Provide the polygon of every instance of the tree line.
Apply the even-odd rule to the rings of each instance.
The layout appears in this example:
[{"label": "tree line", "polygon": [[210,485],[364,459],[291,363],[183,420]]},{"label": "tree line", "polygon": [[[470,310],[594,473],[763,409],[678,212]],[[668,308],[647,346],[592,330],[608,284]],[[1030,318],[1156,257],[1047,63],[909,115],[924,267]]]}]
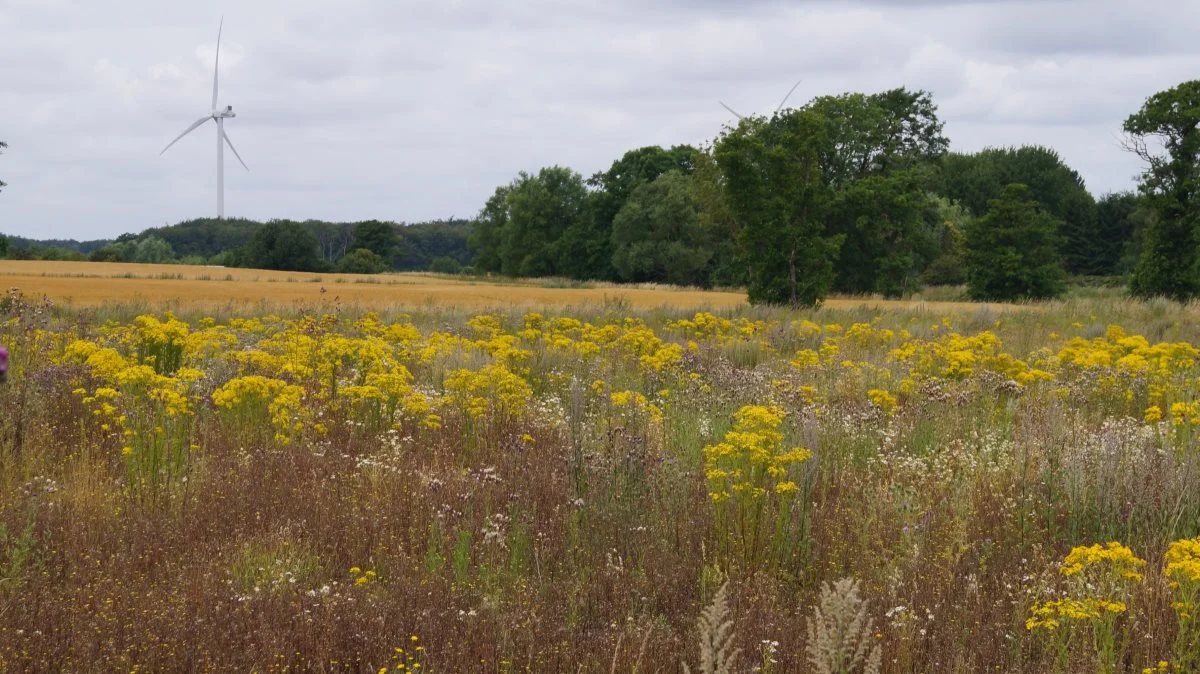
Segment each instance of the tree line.
[{"label": "tree line", "polygon": [[644,147],[630,151],[588,179],[564,166],[547,167],[498,187],[477,216],[470,240],[477,269],[513,276],[563,276],[582,279],[746,287],[752,302],[813,305],[832,292],[905,296],[927,285],[965,283],[971,297],[985,300],[1048,298],[1063,293],[1068,276],[1126,276],[1134,294],[1188,299],[1200,292],[1200,262],[1196,190],[1200,189],[1199,84],[1191,82],[1155,95],[1123,125],[1130,145],[1148,165],[1138,190],[1093,197],[1078,174],[1051,148],[1036,146],[989,148],[973,153],[952,152],[930,92],[899,88],[873,94],[854,93],[817,97],[802,107],[743,118],[704,146]]},{"label": "tree line", "polygon": [[223,219],[199,218],[168,226],[145,229],[140,234],[126,233],[113,240],[76,241],[72,240],[37,240],[0,236],[0,256],[21,259],[72,260],[150,263],[181,263],[264,268],[294,271],[329,271],[353,273],[377,273],[385,271],[437,271],[456,274],[469,267],[472,256],[467,243],[471,222],[465,219],[451,219],[409,224],[375,220],[349,223],[318,221],[273,220],[266,222],[237,218]]},{"label": "tree line", "polygon": [[1053,149],[1041,146],[989,148],[974,153],[952,152],[930,92],[901,88],[872,94],[854,93],[818,97],[800,107],[740,119],[703,146],[639,147],[588,178],[560,165],[520,175],[496,189],[475,218],[405,225],[375,220],[355,223],[197,219],[115,239],[63,246],[0,238],[0,256],[152,262],[178,261],[278,269],[369,273],[388,270],[474,271],[507,275],[747,288],[751,302],[812,306],[831,292],[906,296],[926,285],[965,284],[970,297],[985,300],[1050,298],[1063,293],[1069,275],[1125,278],[1133,295],[1188,300],[1200,294],[1200,81],[1189,81],[1151,96],[1123,125],[1126,147],[1145,163],[1137,190],[1093,197],[1080,177]]}]

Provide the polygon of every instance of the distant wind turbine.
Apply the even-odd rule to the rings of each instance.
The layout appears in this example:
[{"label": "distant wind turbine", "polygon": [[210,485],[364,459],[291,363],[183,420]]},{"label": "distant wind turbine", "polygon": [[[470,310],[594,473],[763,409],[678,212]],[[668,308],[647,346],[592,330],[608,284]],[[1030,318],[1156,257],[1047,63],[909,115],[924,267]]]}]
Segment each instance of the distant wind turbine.
[{"label": "distant wind turbine", "polygon": [[217,131],[217,207],[218,219],[223,219],[224,203],[224,156],[223,151],[226,143],[244,168],[248,171],[248,167],[237,152],[225,131],[223,125],[224,119],[237,117],[230,105],[219,111],[217,107],[218,91],[218,74],[220,41],[223,28],[223,16],[219,26],[214,69],[213,90],[212,94],[211,113],[194,122],[160,152],[160,157],[168,149],[186,135],[210,120],[216,121]]},{"label": "distant wind turbine", "polygon": [[[801,83],[802,79],[796,82],[787,93],[776,108],[774,112],[777,113],[782,110],[787,101]],[[739,119],[743,119],[743,116],[721,101],[718,101],[720,105]]]}]

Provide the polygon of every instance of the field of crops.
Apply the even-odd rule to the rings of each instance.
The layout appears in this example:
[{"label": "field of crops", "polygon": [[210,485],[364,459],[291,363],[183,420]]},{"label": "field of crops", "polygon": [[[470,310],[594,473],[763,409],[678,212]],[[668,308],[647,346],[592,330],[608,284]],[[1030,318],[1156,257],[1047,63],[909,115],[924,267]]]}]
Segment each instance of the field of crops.
[{"label": "field of crops", "polygon": [[182,265],[157,265],[122,263],[60,262],[0,260],[0,288],[20,288],[28,297],[46,297],[58,303],[92,307],[115,303],[150,308],[248,310],[331,311],[345,307],[384,310],[424,305],[445,308],[471,308],[501,306],[581,306],[607,302],[638,308],[666,306],[727,308],[746,304],[745,293],[688,291],[671,288],[607,286],[589,287],[568,281],[492,282],[441,275],[394,273],[374,275],[305,273]]},{"label": "field of crops", "polygon": [[[35,284],[73,277],[29,274],[22,290],[0,298],[0,340],[13,354],[8,384],[0,386],[0,671],[677,672],[1080,672],[1193,672],[1200,668],[1200,357],[1198,312],[1168,303],[1080,300],[1023,308],[836,304],[805,313],[753,308],[709,296],[708,311],[663,303],[532,300],[514,307],[512,287],[493,309],[417,301],[409,306],[280,301],[272,312],[230,302],[188,306],[176,316],[154,307],[45,303]],[[264,280],[255,287],[405,290],[398,285]],[[180,287],[253,283],[163,279]]]},{"label": "field of crops", "polygon": [[[636,286],[554,280],[499,281],[416,273],[393,273],[374,275],[324,274],[183,265],[0,260],[0,289],[18,288],[26,295],[78,307],[96,307],[116,304],[127,308],[140,306],[150,310],[288,311],[395,310],[423,306],[444,309],[575,307],[609,304],[644,310],[666,307],[678,310],[727,309],[747,306],[745,292],[702,291],[664,286]],[[912,308],[911,301],[833,298],[826,303],[832,307]],[[937,306],[946,310],[976,310],[982,305],[940,301]],[[987,307],[998,312],[1011,309],[1011,305],[992,304]]]}]

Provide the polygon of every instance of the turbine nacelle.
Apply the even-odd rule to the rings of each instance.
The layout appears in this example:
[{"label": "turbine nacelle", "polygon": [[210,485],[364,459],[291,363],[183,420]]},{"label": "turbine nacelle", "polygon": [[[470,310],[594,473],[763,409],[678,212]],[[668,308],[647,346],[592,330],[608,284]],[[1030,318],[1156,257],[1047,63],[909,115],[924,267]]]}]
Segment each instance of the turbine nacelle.
[{"label": "turbine nacelle", "polygon": [[213,116],[215,118],[231,118],[236,117],[236,113],[233,111],[232,106],[227,106],[222,110],[214,111]]}]

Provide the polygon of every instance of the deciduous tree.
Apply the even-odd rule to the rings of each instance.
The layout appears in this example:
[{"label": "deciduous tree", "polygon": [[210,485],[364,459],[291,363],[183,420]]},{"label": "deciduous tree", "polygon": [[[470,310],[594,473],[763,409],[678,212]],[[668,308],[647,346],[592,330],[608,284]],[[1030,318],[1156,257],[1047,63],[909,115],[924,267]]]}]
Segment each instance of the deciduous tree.
[{"label": "deciduous tree", "polygon": [[1025,184],[1031,197],[1048,213],[1063,223],[1060,240],[1061,251],[1066,269],[1076,273],[1087,273],[1090,266],[1090,244],[1096,237],[1095,200],[1087,190],[1082,177],[1067,165],[1054,150],[1041,146],[1023,146],[1014,148],[988,148],[973,154],[949,154],[945,157],[936,187],[938,193],[965,206],[974,217],[981,217],[991,209],[990,202],[1002,196],[1009,184]]},{"label": "deciduous tree", "polygon": [[309,230],[299,223],[291,221],[272,221],[265,224],[257,230],[241,256],[242,266],[266,269],[296,271],[317,271],[322,266],[318,253],[317,240]]},{"label": "deciduous tree", "polygon": [[579,174],[565,167],[554,166],[541,169],[535,176],[522,172],[507,192],[504,201],[507,207],[506,221],[501,231],[500,261],[502,274],[513,276],[549,276],[562,274],[565,267],[570,266],[561,254],[560,238],[567,229],[578,224],[583,215],[587,197],[587,191]]},{"label": "deciduous tree", "polygon": [[368,249],[381,259],[390,267],[392,259],[397,251],[398,239],[394,224],[375,220],[358,222],[353,229],[353,238],[352,249]]},{"label": "deciduous tree", "polygon": [[726,192],[731,209],[738,222],[744,259],[749,279],[748,295],[751,302],[803,306],[813,306],[826,297],[833,280],[833,265],[842,237],[827,235],[824,222],[831,196],[820,175],[819,155],[824,137],[825,120],[820,114],[806,110],[790,110],[770,118],[752,117],[741,120],[736,128],[727,131],[715,143],[714,156],[725,178]]},{"label": "deciduous tree", "polygon": [[1142,234],[1141,253],[1130,283],[1131,292],[1139,296],[1166,296],[1183,301],[1200,296],[1200,137],[1200,80],[1192,80],[1151,96],[1140,109],[1124,121],[1128,149],[1138,155],[1146,164],[1139,186],[1151,215]]},{"label": "deciduous tree", "polygon": [[663,282],[680,285],[703,285],[707,282],[704,273],[712,253],[700,226],[697,201],[693,192],[691,178],[677,170],[670,170],[649,183],[642,184],[635,188],[613,220],[612,233],[613,264],[620,280],[642,282]]},{"label": "deciduous tree", "polygon": [[804,108],[817,113],[824,119],[824,133],[819,152],[822,181],[837,194],[826,224],[829,232],[845,237],[835,267],[834,290],[856,293],[880,292],[888,296],[897,296],[920,289],[920,272],[936,257],[935,221],[925,187],[949,144],[929,92],[898,88],[874,94],[851,93],[817,98]]},{"label": "deciduous tree", "polygon": [[990,209],[985,216],[971,222],[966,231],[966,249],[968,276],[968,292],[974,299],[993,300],[1038,299],[1055,297],[1065,290],[1066,274],[1061,263],[1058,235],[1061,224],[1035,200],[1028,187],[1020,184],[1006,186],[999,198],[990,201]]},{"label": "deciduous tree", "polygon": [[390,266],[385,259],[369,248],[356,248],[338,260],[334,268],[335,272],[354,274],[377,274],[387,270]]}]

